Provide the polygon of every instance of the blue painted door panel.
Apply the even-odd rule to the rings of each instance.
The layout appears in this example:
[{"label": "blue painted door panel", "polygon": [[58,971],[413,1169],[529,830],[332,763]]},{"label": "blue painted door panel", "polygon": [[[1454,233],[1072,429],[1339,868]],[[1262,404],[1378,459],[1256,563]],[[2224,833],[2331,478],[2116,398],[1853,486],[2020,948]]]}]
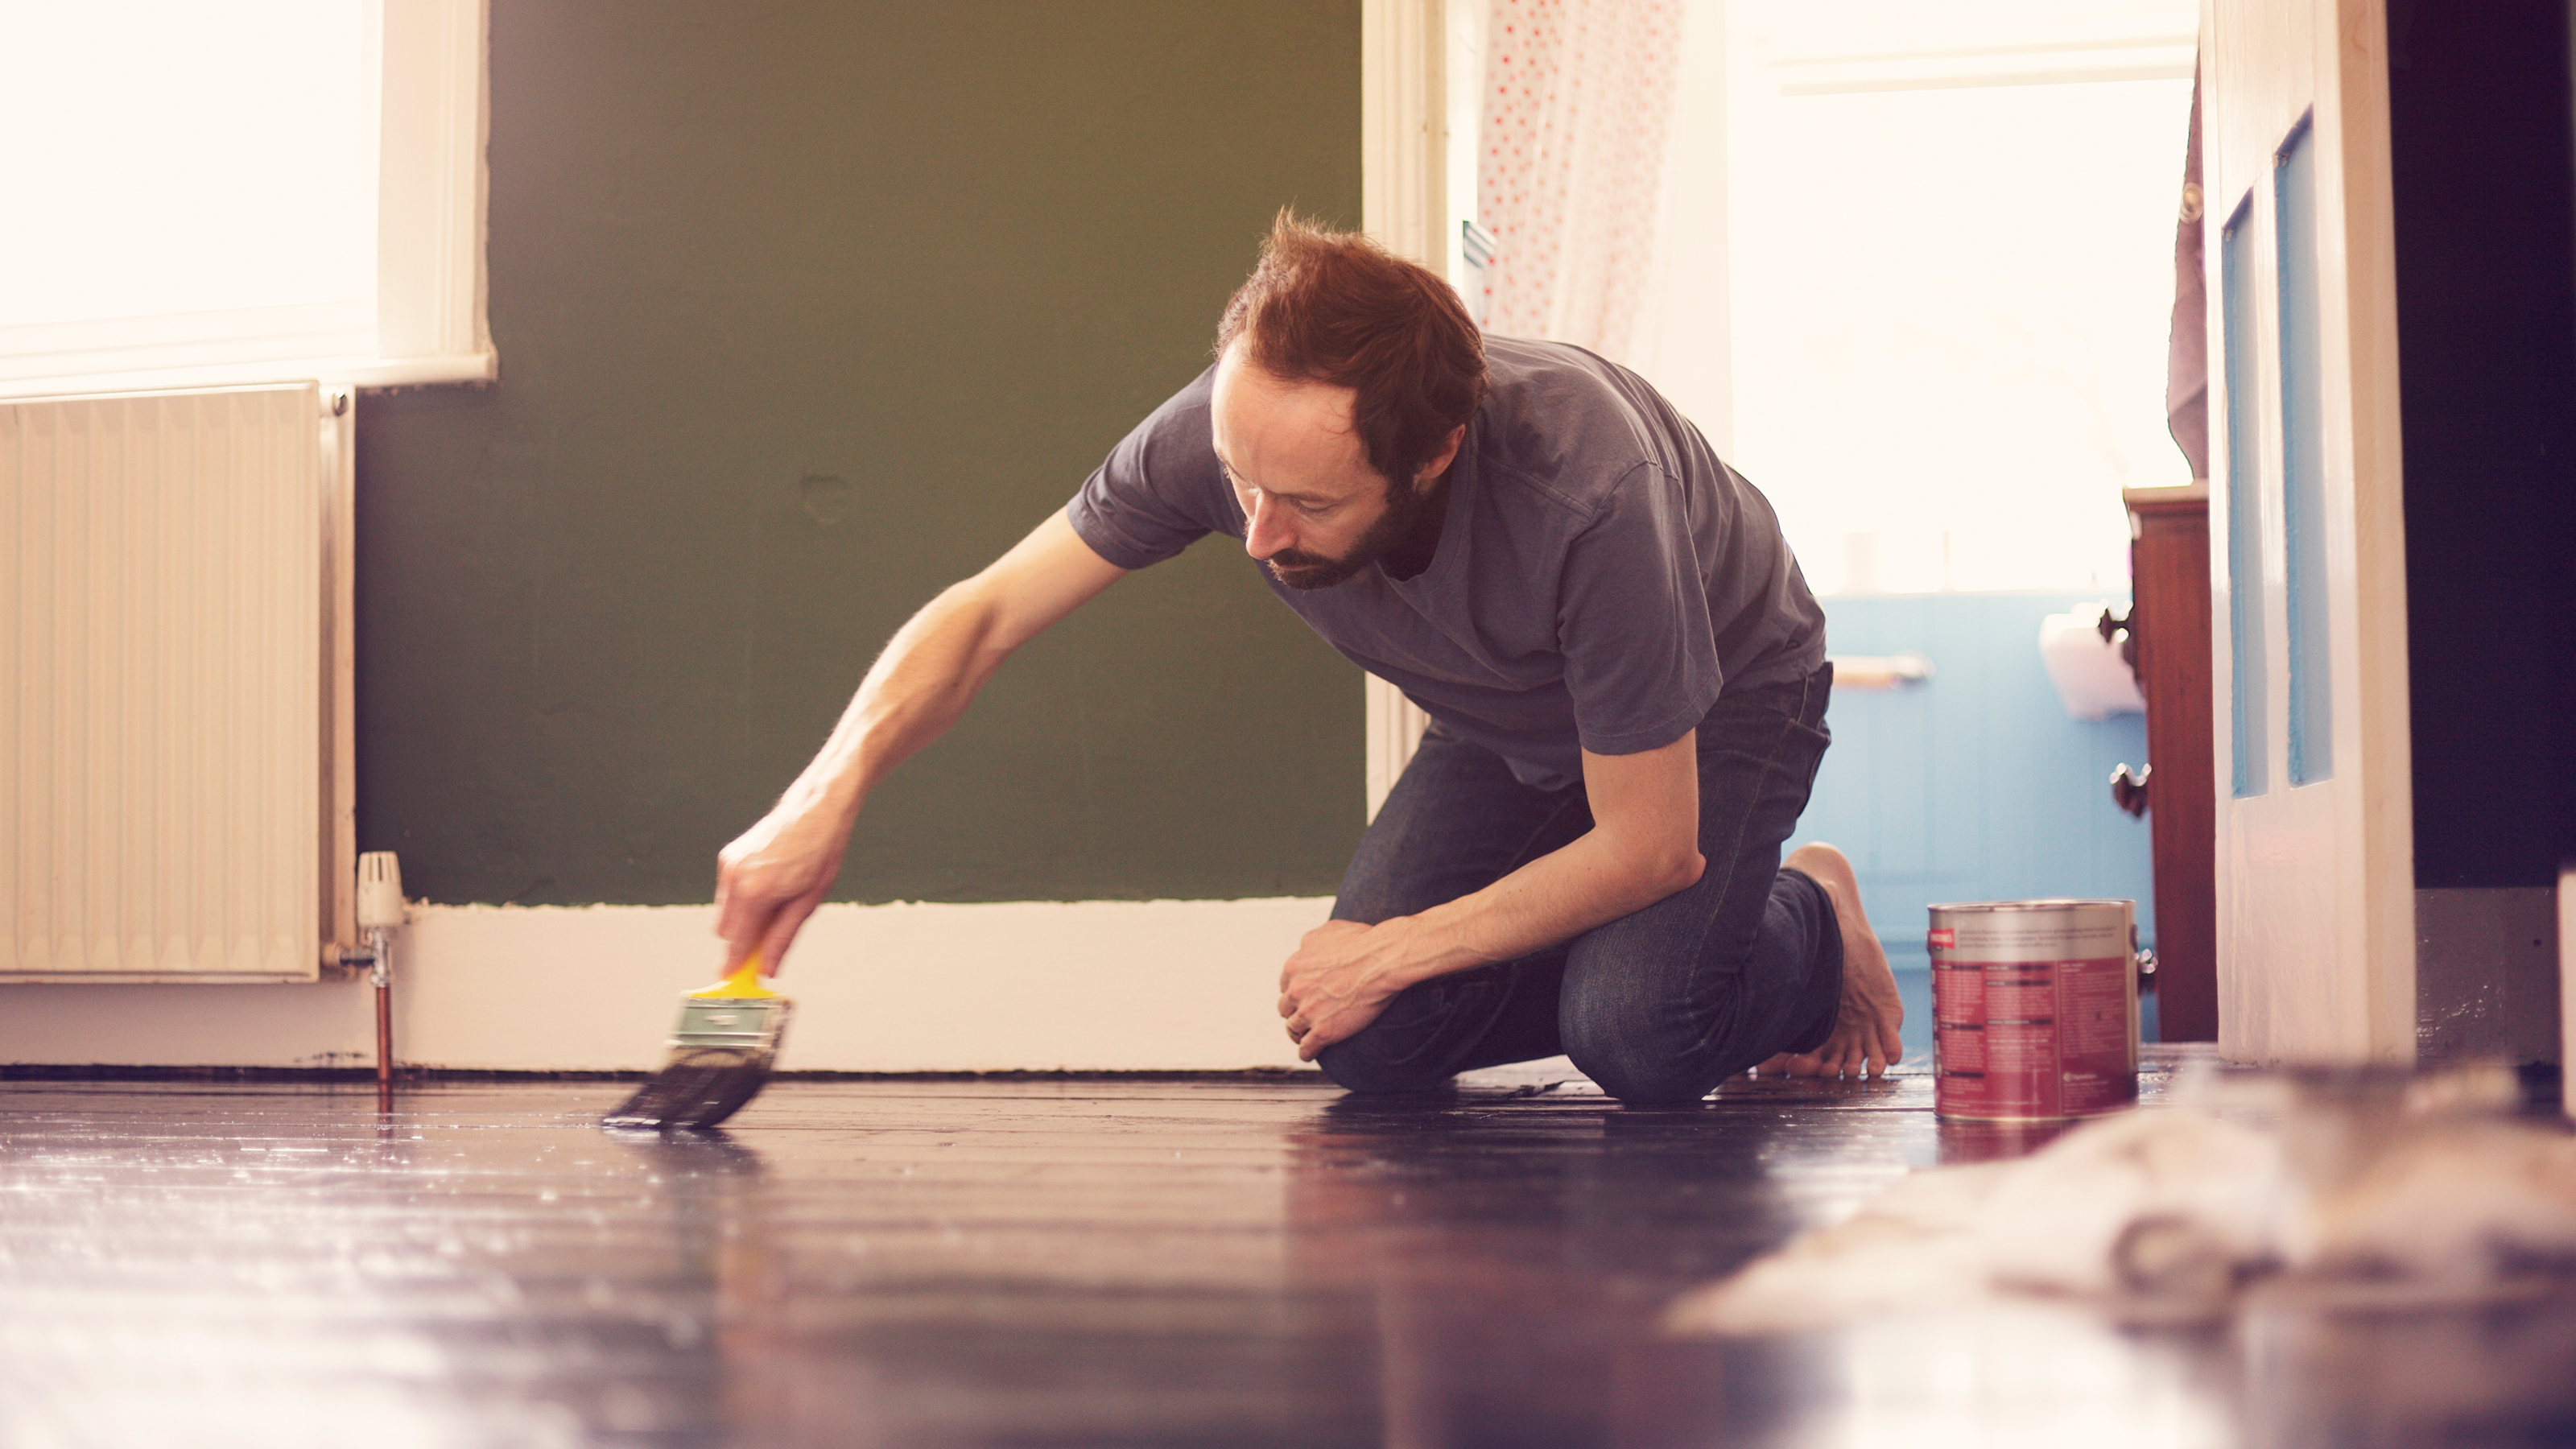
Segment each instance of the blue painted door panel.
[{"label": "blue painted door panel", "polygon": [[2279,360],[2283,457],[2281,469],[2287,651],[2287,774],[2293,787],[2329,779],[2333,773],[2332,704],[2325,544],[2323,358],[2320,330],[2321,284],[2313,128],[2303,121],[2282,148],[2275,171]]}]

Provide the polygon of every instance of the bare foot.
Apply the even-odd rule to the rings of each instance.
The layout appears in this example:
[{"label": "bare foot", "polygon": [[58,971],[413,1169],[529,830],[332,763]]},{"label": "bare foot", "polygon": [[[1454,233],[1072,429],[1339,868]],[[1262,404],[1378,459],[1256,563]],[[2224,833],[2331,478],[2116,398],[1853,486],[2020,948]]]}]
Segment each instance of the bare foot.
[{"label": "bare foot", "polygon": [[1833,906],[1843,945],[1843,986],[1836,1021],[1829,1039],[1813,1052],[1794,1056],[1783,1053],[1764,1063],[1759,1070],[1764,1075],[1883,1077],[1888,1065],[1901,1060],[1902,1001],[1886,955],[1865,916],[1855,875],[1845,854],[1829,844],[1811,843],[1790,854],[1782,864],[1810,876],[1824,888]]}]

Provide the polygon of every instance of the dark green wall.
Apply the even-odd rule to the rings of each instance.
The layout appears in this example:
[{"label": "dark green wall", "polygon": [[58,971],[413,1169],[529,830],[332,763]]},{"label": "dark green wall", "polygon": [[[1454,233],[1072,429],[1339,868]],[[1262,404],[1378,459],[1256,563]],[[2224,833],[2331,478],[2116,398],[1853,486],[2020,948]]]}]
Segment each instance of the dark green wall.
[{"label": "dark green wall", "polygon": [[[367,397],[359,413],[359,829],[362,848],[400,850],[412,894],[444,902],[673,903],[707,899],[715,849],[759,814],[816,747],[885,636],[941,586],[978,568],[1064,501],[1118,436],[1203,366],[1216,314],[1282,204],[1355,226],[1360,202],[1358,4],[1306,0],[888,4],[497,0],[491,19],[490,316],[503,382]],[[1361,678],[1269,598],[1250,562],[1222,536],[1124,582],[1012,661],[961,726],[882,789],[860,824],[839,893],[858,900],[1208,897],[1329,892],[1361,824]]]}]

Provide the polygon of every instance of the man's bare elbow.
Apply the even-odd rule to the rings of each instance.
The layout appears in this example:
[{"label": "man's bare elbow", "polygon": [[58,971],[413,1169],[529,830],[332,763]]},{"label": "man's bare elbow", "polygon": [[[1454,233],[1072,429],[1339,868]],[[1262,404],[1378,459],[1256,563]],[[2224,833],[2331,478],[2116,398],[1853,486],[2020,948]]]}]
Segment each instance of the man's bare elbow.
[{"label": "man's bare elbow", "polygon": [[1643,904],[1651,904],[1683,891],[1698,883],[1706,869],[1705,857],[1690,844],[1673,848],[1655,850],[1638,862],[1635,875],[1645,897]]},{"label": "man's bare elbow", "polygon": [[1705,874],[1706,858],[1695,848],[1685,847],[1669,860],[1666,872],[1667,894],[1677,893],[1696,885]]},{"label": "man's bare elbow", "polygon": [[990,582],[979,574],[950,585],[921,607],[897,634],[889,646],[887,660],[903,656],[946,660],[978,672],[987,673],[1012,651],[1003,638],[1004,614]]},{"label": "man's bare elbow", "polygon": [[989,567],[951,583],[937,596],[935,602],[945,608],[991,612],[998,607],[1002,595],[1002,585],[995,575],[995,568]]}]

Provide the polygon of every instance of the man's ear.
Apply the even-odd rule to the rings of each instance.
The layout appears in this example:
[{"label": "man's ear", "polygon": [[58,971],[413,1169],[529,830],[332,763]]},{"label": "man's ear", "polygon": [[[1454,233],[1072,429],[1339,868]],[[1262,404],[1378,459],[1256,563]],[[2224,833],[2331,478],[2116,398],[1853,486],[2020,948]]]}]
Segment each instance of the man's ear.
[{"label": "man's ear", "polygon": [[1462,444],[1465,428],[1463,424],[1451,429],[1440,452],[1427,462],[1417,474],[1413,484],[1417,490],[1427,487],[1444,473],[1454,460]]}]

